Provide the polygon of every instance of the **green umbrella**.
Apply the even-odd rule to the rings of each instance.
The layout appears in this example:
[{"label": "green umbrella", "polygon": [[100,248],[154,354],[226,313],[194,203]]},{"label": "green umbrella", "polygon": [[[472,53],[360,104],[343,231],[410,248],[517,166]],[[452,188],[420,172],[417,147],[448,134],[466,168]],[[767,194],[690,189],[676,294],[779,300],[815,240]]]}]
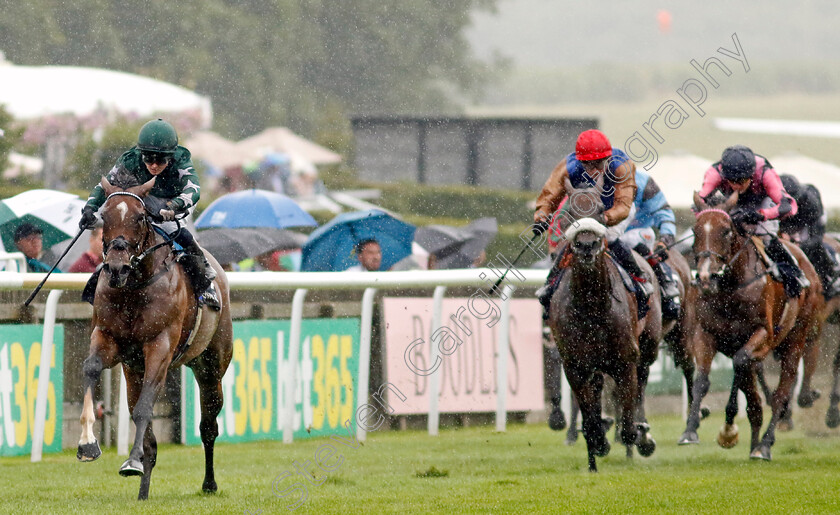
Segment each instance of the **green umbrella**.
[{"label": "green umbrella", "polygon": [[12,197],[0,201],[0,239],[5,250],[10,251],[16,251],[13,236],[16,228],[26,222],[32,223],[41,229],[43,233],[43,248],[48,248],[57,243],[73,237],[78,231],[78,223],[81,217],[81,209],[85,203],[75,195],[59,191],[44,189],[37,189],[24,192]]}]

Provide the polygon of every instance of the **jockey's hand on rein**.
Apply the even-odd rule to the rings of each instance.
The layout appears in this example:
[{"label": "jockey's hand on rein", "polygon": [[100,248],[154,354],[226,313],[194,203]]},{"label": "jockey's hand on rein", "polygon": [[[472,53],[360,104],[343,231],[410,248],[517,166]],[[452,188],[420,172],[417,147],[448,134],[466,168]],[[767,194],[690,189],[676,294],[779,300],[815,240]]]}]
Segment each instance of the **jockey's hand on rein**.
[{"label": "jockey's hand on rein", "polygon": [[167,203],[165,208],[159,211],[159,217],[164,221],[171,221],[175,220],[175,212],[174,208],[171,203]]},{"label": "jockey's hand on rein", "polygon": [[732,215],[732,220],[735,224],[742,225],[751,225],[756,224],[765,220],[765,217],[760,212],[752,210],[746,210],[742,211],[738,211]]},{"label": "jockey's hand on rein", "polygon": [[548,220],[540,220],[542,221],[535,222],[532,227],[533,232],[536,237],[542,234],[549,228],[550,224]]},{"label": "jockey's hand on rein", "polygon": [[79,222],[80,231],[91,227],[96,223],[96,217],[95,212],[92,207],[86,205],[82,210],[82,214],[81,218]]}]

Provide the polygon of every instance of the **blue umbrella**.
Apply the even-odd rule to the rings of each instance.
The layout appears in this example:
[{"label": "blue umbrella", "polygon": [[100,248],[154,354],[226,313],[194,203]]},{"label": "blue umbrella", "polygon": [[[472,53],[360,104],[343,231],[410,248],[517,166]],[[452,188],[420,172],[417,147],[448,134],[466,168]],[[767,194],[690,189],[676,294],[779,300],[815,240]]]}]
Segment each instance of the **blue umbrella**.
[{"label": "blue umbrella", "polygon": [[290,227],[311,226],[317,226],[317,222],[293,200],[286,196],[278,193],[256,189],[251,189],[224,195],[210,204],[197,220],[195,225],[197,229],[218,228],[274,228],[281,229]]},{"label": "blue umbrella", "polygon": [[358,263],[354,249],[355,245],[364,240],[374,239],[379,243],[382,250],[382,260],[380,270],[387,270],[397,262],[411,254],[415,227],[399,220],[380,210],[371,210],[341,214],[312,233],[302,249],[301,271],[342,271]]}]

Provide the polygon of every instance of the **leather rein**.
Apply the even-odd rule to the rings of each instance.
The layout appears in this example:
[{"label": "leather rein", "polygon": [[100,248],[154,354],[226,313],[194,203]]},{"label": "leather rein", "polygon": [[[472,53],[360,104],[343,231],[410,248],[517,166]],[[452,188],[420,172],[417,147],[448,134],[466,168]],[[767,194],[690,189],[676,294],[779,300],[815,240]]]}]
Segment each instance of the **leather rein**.
[{"label": "leather rein", "polygon": [[[760,261],[762,256],[758,255],[758,250],[750,239],[745,238],[745,243],[728,261],[725,256],[717,252],[710,250],[705,250],[695,254],[695,267],[701,258],[707,258],[713,256],[724,262],[719,271],[713,275],[722,277],[731,269],[732,265],[746,248],[750,246],[754,248],[757,255]],[[764,272],[759,273],[749,280],[736,286],[733,291],[736,291],[747,287],[767,275],[769,272],[766,268]],[[708,212],[718,212],[724,214],[729,222],[731,229],[737,234],[737,228],[735,228],[730,215],[725,211],[713,208],[698,212],[695,217],[697,218],[702,214]]]},{"label": "leather rein", "polygon": [[[165,246],[169,246],[171,251],[175,239],[165,238],[163,242],[154,245],[137,254],[131,254],[127,266],[132,274],[136,275],[141,264],[158,249]],[[169,270],[169,266],[164,264],[164,267],[155,273],[145,281],[134,286],[133,289],[140,289],[154,282]],[[133,193],[125,191],[113,192],[106,198],[106,202],[113,197],[120,196],[126,196],[131,197],[139,201],[145,212],[146,210],[146,205],[143,199],[139,196]],[[127,249],[129,246],[124,236],[121,235],[103,245],[103,253],[106,257],[108,252],[118,240],[122,240]],[[144,239],[146,242],[150,234],[154,234],[154,230],[146,217],[144,217],[144,223],[147,227],[147,235]],[[178,226],[178,231],[182,230],[180,224],[176,219]],[[139,249],[139,244],[133,246]]]}]

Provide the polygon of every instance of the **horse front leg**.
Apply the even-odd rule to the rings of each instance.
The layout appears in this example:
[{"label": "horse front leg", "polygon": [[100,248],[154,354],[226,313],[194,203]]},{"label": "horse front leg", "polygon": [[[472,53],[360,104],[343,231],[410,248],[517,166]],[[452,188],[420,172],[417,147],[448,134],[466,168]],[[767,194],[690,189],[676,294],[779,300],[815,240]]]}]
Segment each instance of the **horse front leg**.
[{"label": "horse front leg", "polygon": [[[152,446],[150,441],[154,440],[151,424],[153,405],[164,383],[171,358],[170,345],[170,336],[165,332],[144,345],[144,372],[137,397],[131,412],[132,420],[135,425],[135,439],[128,458],[120,467],[119,474],[123,476],[143,475],[137,500],[144,500],[148,498],[151,472],[155,464],[154,456],[148,456],[144,464],[144,439],[149,441],[148,447],[156,449],[156,445]],[[127,383],[131,382],[135,396],[139,380],[139,374],[130,382],[127,373]]]},{"label": "horse front leg", "polygon": [[710,385],[709,375],[711,370],[711,365],[716,352],[713,337],[699,328],[695,334],[695,354],[697,361],[697,374],[694,380],[690,407],[685,430],[678,441],[678,445],[699,444],[699,437],[697,433],[701,418],[701,404],[703,399],[708,392]]},{"label": "horse front leg", "polygon": [[95,386],[104,368],[110,368],[116,364],[117,347],[113,341],[105,337],[99,329],[94,327],[91,337],[91,344],[89,354],[83,363],[83,407],[80,419],[82,429],[77,452],[77,459],[84,462],[96,460],[102,453],[93,431],[95,419],[93,394]]},{"label": "horse front leg", "polygon": [[558,431],[563,430],[566,426],[566,419],[561,407],[562,397],[562,361],[558,350],[556,346],[547,347],[546,364],[546,381],[548,389],[550,395],[551,409],[548,420],[549,427],[553,430]]},{"label": "horse front leg", "polygon": [[771,419],[758,447],[751,454],[751,458],[758,458],[766,460],[771,460],[771,448],[775,441],[775,430],[782,417],[783,412],[790,402],[792,389],[796,380],[797,368],[801,353],[796,351],[802,348],[794,342],[782,358],[779,384],[772,397],[772,414]]},{"label": "horse front leg", "polygon": [[597,472],[596,457],[606,456],[610,450],[610,445],[605,436],[605,432],[601,423],[601,392],[603,385],[603,377],[600,373],[582,368],[578,370],[564,363],[566,375],[574,394],[578,401],[582,418],[582,428],[587,447],[589,472]]},{"label": "horse front leg", "polygon": [[733,377],[733,382],[730,390],[730,394],[725,409],[725,421],[724,425],[720,430],[717,439],[718,444],[723,448],[729,449],[735,447],[739,440],[739,429],[734,420],[738,412],[738,393],[739,389],[736,381]]},{"label": "horse front leg", "polygon": [[819,358],[820,350],[820,342],[818,337],[821,333],[821,327],[815,334],[810,336],[803,354],[803,380],[797,400],[798,405],[803,408],[808,408],[813,406],[814,401],[820,398],[821,394],[819,390],[812,388],[811,382],[816,369]]},{"label": "horse front leg", "polygon": [[622,368],[618,370],[614,377],[616,384],[616,392],[618,396],[618,400],[621,410],[621,441],[626,446],[628,459],[632,457],[632,447],[636,442],[638,434],[638,430],[635,422],[638,394],[637,390],[638,386],[638,377],[637,367],[635,363],[625,363]]}]

